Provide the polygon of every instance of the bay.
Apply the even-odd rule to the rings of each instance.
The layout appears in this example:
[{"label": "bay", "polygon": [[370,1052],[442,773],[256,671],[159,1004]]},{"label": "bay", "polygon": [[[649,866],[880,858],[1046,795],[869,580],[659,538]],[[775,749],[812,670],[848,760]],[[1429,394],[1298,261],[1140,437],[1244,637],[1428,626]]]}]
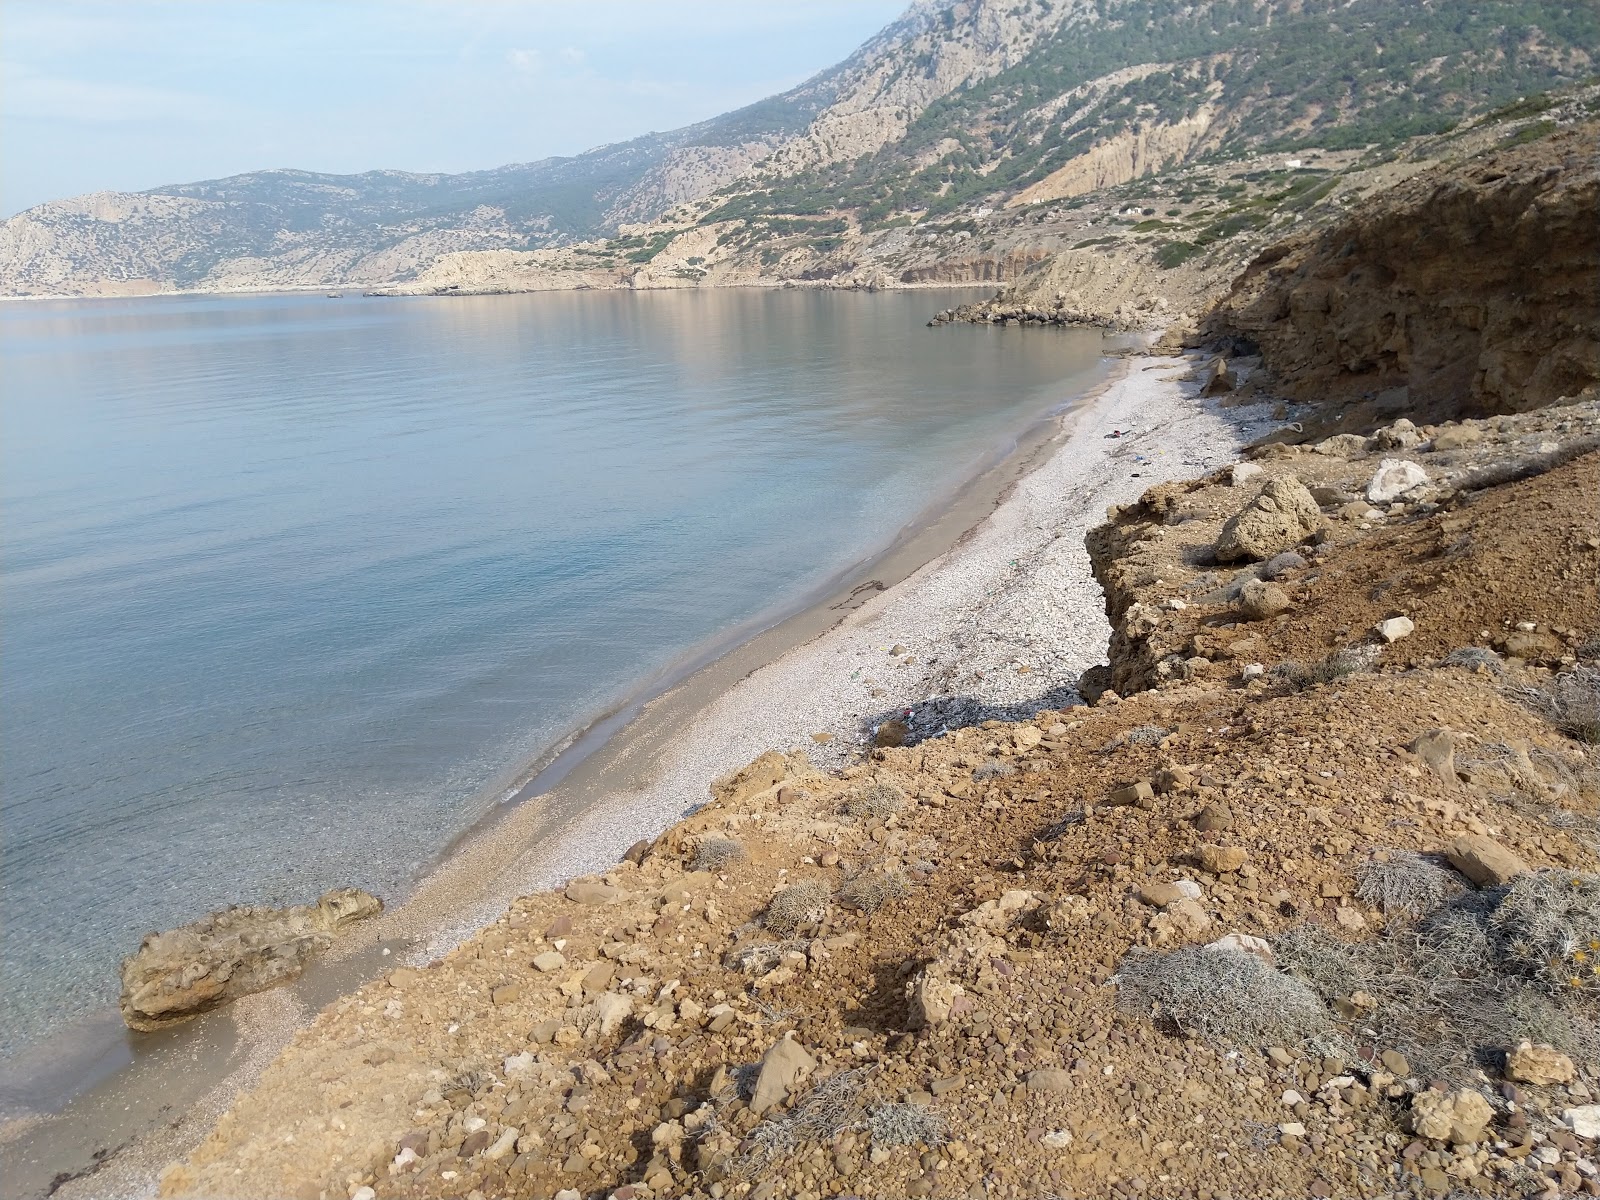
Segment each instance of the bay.
[{"label": "bay", "polygon": [[956,297],[938,292],[838,293],[798,289],[590,293],[414,300],[288,295],[25,303],[0,308],[0,814],[6,851],[0,877],[0,1054],[11,1055],[116,999],[118,962],[145,935],[231,903],[290,903],[347,883],[396,899],[452,839],[490,811],[542,756],[631,693],[723,639],[780,618],[850,565],[881,550],[1049,409],[1070,402],[1102,375],[1099,337],[1082,332],[923,326]]}]

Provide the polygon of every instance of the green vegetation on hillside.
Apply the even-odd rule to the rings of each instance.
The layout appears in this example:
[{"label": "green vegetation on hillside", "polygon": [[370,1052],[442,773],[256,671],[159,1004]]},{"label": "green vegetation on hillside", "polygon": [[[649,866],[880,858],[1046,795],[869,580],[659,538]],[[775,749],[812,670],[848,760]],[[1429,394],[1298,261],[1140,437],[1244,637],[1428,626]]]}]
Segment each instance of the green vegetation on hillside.
[{"label": "green vegetation on hillside", "polygon": [[[1449,129],[1464,117],[1588,74],[1600,39],[1600,4],[1549,0],[1417,0],[1312,0],[1257,3],[1250,0],[1100,0],[1093,18],[1071,22],[1008,71],[933,102],[899,140],[875,154],[730,195],[706,219],[857,210],[865,226],[881,226],[902,212],[938,217],[1024,187],[1117,133],[1194,117],[1207,104],[1223,116],[1213,154],[1387,145]],[[1102,90],[1081,86],[1116,71],[1146,64],[1172,64]]]}]

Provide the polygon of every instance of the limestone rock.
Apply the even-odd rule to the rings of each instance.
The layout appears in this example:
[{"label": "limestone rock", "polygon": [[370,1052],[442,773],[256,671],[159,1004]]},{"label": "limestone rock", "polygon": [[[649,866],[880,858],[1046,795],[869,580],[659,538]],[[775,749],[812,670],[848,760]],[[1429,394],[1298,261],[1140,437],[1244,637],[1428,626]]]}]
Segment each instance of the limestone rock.
[{"label": "limestone rock", "polygon": [[1232,487],[1241,487],[1263,476],[1265,470],[1257,464],[1246,462],[1235,463],[1230,469],[1229,478]]},{"label": "limestone rock", "polygon": [[759,1116],[784,1101],[798,1084],[810,1075],[818,1064],[790,1034],[786,1034],[764,1056],[753,1096],[750,1102],[750,1112]]},{"label": "limestone rock", "polygon": [[1073,1079],[1070,1071],[1059,1068],[1040,1068],[1030,1072],[1026,1079],[1027,1088],[1031,1092],[1039,1092],[1057,1094],[1068,1094],[1073,1088]]},{"label": "limestone rock", "polygon": [[1408,460],[1392,459],[1383,459],[1368,484],[1365,492],[1366,498],[1371,504],[1387,504],[1428,482],[1428,475],[1421,466]]},{"label": "limestone rock", "polygon": [[1264,560],[1293,547],[1322,526],[1321,511],[1304,485],[1291,476],[1270,479],[1258,495],[1237,514],[1224,524],[1214,549],[1218,560],[1226,562],[1244,559]]},{"label": "limestone rock", "polygon": [[1415,630],[1415,625],[1409,618],[1401,616],[1384,620],[1374,627],[1374,631],[1382,638],[1385,643],[1393,643],[1410,635]]},{"label": "limestone rock", "polygon": [[1575,1067],[1572,1060],[1548,1044],[1534,1044],[1524,1040],[1507,1054],[1506,1076],[1510,1081],[1542,1086],[1572,1083],[1575,1077]]},{"label": "limestone rock", "polygon": [[944,1023],[956,1015],[965,998],[965,990],[961,985],[950,979],[938,963],[931,963],[920,972],[907,988],[910,1013],[910,1027],[915,1028],[933,1027]]},{"label": "limestone rock", "polygon": [[1593,1141],[1600,1141],[1600,1105],[1587,1105],[1563,1110],[1562,1119],[1576,1136]]},{"label": "limestone rock", "polygon": [[1494,1109],[1481,1094],[1470,1089],[1462,1089],[1452,1094],[1429,1090],[1420,1093],[1413,1099],[1411,1113],[1413,1129],[1420,1136],[1460,1145],[1481,1141],[1486,1127],[1493,1116]]},{"label": "limestone rock", "polygon": [[315,904],[275,908],[261,906],[231,907],[174,930],[148,936],[122,966],[121,1012],[126,1025],[136,1030],[151,1030],[179,1022],[249,994],[281,984],[298,976],[313,957],[328,947],[339,929],[382,912],[382,901],[360,889],[342,888],[326,892]]},{"label": "limestone rock", "polygon": [[1527,873],[1531,869],[1521,858],[1486,835],[1466,834],[1457,838],[1444,849],[1445,856],[1452,866],[1474,883],[1484,887],[1504,885],[1520,874]]},{"label": "limestone rock", "polygon": [[1196,855],[1197,863],[1210,874],[1221,874],[1238,870],[1248,860],[1248,852],[1240,847],[1227,847],[1211,844],[1206,844],[1201,846]]},{"label": "limestone rock", "polygon": [[1263,620],[1277,615],[1287,610],[1291,604],[1288,593],[1275,584],[1253,579],[1241,588],[1238,605],[1239,611],[1249,620]]},{"label": "limestone rock", "polygon": [[620,889],[602,883],[575,881],[568,886],[564,894],[569,901],[586,906],[598,906],[612,903],[622,898],[625,894]]}]

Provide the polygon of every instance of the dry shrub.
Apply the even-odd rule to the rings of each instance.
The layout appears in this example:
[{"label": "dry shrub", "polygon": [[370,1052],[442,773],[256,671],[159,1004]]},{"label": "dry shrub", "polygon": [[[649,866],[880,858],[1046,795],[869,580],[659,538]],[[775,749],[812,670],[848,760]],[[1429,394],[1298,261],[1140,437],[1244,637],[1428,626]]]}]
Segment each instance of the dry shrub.
[{"label": "dry shrub", "polygon": [[1017,767],[996,759],[979,765],[972,773],[972,779],[976,782],[984,782],[994,778],[1011,776],[1017,773]]},{"label": "dry shrub", "polygon": [[1460,889],[1456,875],[1414,852],[1398,850],[1389,852],[1385,860],[1374,859],[1361,865],[1356,872],[1356,896],[1366,904],[1378,907],[1387,915],[1420,919],[1442,906],[1452,892]]},{"label": "dry shrub", "polygon": [[902,898],[910,893],[912,886],[901,871],[874,869],[861,872],[846,884],[840,893],[840,899],[868,915],[873,913],[890,901]]},{"label": "dry shrub", "polygon": [[832,893],[830,888],[821,881],[811,880],[797,883],[785,888],[774,896],[768,905],[763,921],[765,927],[779,937],[790,937],[802,930],[819,924],[825,918]]},{"label": "dry shrub", "polygon": [[1464,668],[1470,670],[1484,669],[1497,676],[1505,674],[1504,660],[1494,650],[1484,647],[1462,647],[1453,651],[1443,660],[1444,665]]},{"label": "dry shrub", "polygon": [[1553,992],[1600,992],[1600,875],[1544,869],[1517,877],[1506,890],[1490,921],[1489,932],[1501,962]]},{"label": "dry shrub", "polygon": [[1291,690],[1300,691],[1373,669],[1380,650],[1375,646],[1362,646],[1341,649],[1319,661],[1308,665],[1294,660],[1287,660],[1273,667],[1272,676],[1287,685]]},{"label": "dry shrub", "polygon": [[709,834],[698,841],[691,865],[693,871],[722,871],[728,866],[747,857],[746,851],[742,844],[734,839]]},{"label": "dry shrub", "polygon": [[1403,1052],[1418,1075],[1470,1086],[1477,1072],[1521,1039],[1550,1043],[1579,1062],[1600,1063],[1600,1026],[1594,1011],[1594,976],[1585,987],[1571,984],[1572,958],[1561,958],[1560,948],[1580,943],[1586,926],[1594,938],[1600,878],[1561,872],[1541,872],[1519,878],[1510,888],[1462,893],[1417,924],[1394,925],[1378,939],[1356,943],[1342,941],[1320,925],[1302,925],[1283,931],[1273,942],[1279,963],[1305,981],[1330,1002],[1363,990],[1377,1005],[1360,1019],[1364,1036]]},{"label": "dry shrub", "polygon": [[843,799],[843,809],[846,814],[856,819],[869,818],[884,819],[896,812],[902,807],[905,799],[904,793],[892,784],[874,779],[848,791]]},{"label": "dry shrub", "polygon": [[1117,986],[1117,1007],[1128,1014],[1158,1015],[1174,1023],[1180,1030],[1212,1041],[1229,1043],[1304,1042],[1332,1029],[1330,1013],[1316,993],[1304,981],[1281,972],[1253,953],[1237,949],[1188,946],[1164,954],[1135,948],[1121,961],[1113,981]]},{"label": "dry shrub", "polygon": [[889,1148],[914,1145],[923,1145],[931,1148],[941,1145],[946,1141],[946,1124],[939,1115],[919,1105],[910,1103],[891,1103],[875,1107],[867,1118],[866,1127],[874,1146]]}]

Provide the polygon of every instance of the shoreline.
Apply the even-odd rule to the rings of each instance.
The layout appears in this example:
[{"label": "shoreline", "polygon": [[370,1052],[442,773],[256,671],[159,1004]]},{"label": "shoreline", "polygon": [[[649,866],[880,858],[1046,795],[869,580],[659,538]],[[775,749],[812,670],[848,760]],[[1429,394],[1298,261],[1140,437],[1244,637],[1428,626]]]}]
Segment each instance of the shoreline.
[{"label": "shoreline", "polygon": [[882,290],[903,291],[962,290],[1002,291],[1015,280],[955,283],[935,281],[895,282],[891,287],[833,286],[827,281],[784,279],[758,279],[745,282],[678,286],[634,287],[629,285],[601,288],[578,286],[563,288],[410,293],[379,290],[403,287],[405,283],[298,285],[278,287],[227,289],[177,289],[115,295],[53,294],[0,295],[0,303],[155,300],[169,298],[291,296],[320,295],[328,299],[361,298],[412,300],[536,294],[545,291],[609,291],[660,292],[756,288],[853,292]]},{"label": "shoreline", "polygon": [[[496,917],[514,897],[615,862],[630,843],[668,828],[705,799],[710,781],[766,749],[805,746],[821,766],[843,765],[864,722],[971,682],[975,701],[999,714],[1054,706],[1082,669],[1103,659],[1106,630],[1099,587],[1089,578],[1081,534],[1102,518],[1104,504],[1132,499],[1159,478],[1191,473],[1200,460],[1226,461],[1249,435],[1233,432],[1239,413],[1221,416],[1151,369],[1187,370],[1185,359],[1125,358],[1099,386],[1035,424],[1038,434],[962,485],[933,520],[843,576],[824,599],[749,635],[619,712],[590,726],[507,804],[463,839],[395,910],[344,937],[303,979],[173,1031],[170,1045],[133,1065],[147,1086],[113,1075],[7,1145],[38,1160],[55,1150],[84,1162],[97,1150],[117,1145],[108,1167],[62,1189],[61,1195],[121,1195],[148,1189],[156,1171],[191,1145],[315,1011],[384,969],[437,956]],[[1048,669],[996,661],[995,637],[981,637],[986,616],[1028,600],[1028,585],[1053,574],[1037,561],[1053,552],[1072,560],[1067,600],[1078,619]],[[932,634],[923,669],[884,680],[835,670],[832,688],[795,686],[827,672],[833,658],[860,659],[901,640],[918,650],[913,633],[873,635],[895,623]],[[94,1119],[142,1107],[165,1112],[155,1131]],[[603,739],[544,791],[538,784],[590,735]],[[1129,436],[1107,442],[1101,424],[1130,428]],[[171,1093],[173,1069],[181,1069],[186,1095]],[[823,731],[834,736],[825,748],[810,739]],[[807,701],[795,707],[782,699],[797,693]]]}]

